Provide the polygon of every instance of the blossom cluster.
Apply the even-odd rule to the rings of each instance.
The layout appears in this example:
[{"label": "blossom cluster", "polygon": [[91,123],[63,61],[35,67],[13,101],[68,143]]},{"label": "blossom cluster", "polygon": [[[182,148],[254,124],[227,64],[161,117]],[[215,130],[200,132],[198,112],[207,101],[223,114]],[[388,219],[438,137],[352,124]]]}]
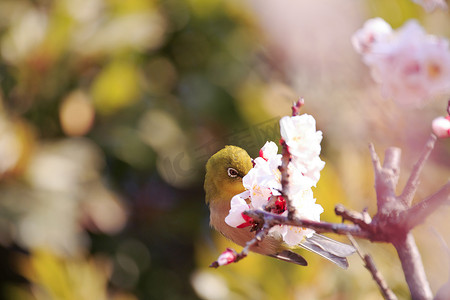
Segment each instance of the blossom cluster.
[{"label": "blossom cluster", "polygon": [[[295,209],[295,217],[319,221],[323,208],[315,202],[311,188],[316,185],[320,177],[320,172],[325,164],[319,157],[321,149],[322,131],[316,131],[315,119],[311,115],[304,114],[299,116],[283,117],[280,121],[281,136],[286,144],[291,155],[291,160],[288,165],[289,183],[288,196]],[[273,142],[267,142],[260,150],[259,156],[253,160],[254,167],[243,178],[243,185],[246,190],[231,199],[231,208],[229,214],[225,219],[226,223],[232,227],[241,228],[253,225],[253,220],[243,213],[248,209],[260,209],[287,216],[286,202],[280,191],[282,190],[280,168],[282,161],[281,154],[278,154],[278,146]],[[309,237],[313,234],[314,230],[285,225],[281,225],[270,228],[269,234],[280,237],[290,246],[299,244],[305,237]]]},{"label": "blossom cluster", "polygon": [[379,17],[365,21],[365,25],[352,36],[352,43],[356,51],[362,55],[364,63],[370,67],[373,79],[380,84],[383,96],[392,99],[402,105],[418,106],[422,105],[428,100],[439,95],[450,92],[450,54],[448,40],[433,35],[427,34],[417,21],[411,19],[400,28],[394,31],[389,24]]}]

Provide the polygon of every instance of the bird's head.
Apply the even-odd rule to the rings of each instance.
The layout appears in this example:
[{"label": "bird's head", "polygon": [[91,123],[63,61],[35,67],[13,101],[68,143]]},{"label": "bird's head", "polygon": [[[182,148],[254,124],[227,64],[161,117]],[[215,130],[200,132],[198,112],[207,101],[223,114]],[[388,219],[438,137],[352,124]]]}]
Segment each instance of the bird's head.
[{"label": "bird's head", "polygon": [[242,179],[249,171],[253,167],[252,160],[245,150],[236,146],[226,146],[226,147],[214,154],[208,161],[206,165],[206,173],[204,187],[206,194],[206,203],[212,203],[216,201],[229,201],[233,196],[242,192],[245,190],[242,183]]}]

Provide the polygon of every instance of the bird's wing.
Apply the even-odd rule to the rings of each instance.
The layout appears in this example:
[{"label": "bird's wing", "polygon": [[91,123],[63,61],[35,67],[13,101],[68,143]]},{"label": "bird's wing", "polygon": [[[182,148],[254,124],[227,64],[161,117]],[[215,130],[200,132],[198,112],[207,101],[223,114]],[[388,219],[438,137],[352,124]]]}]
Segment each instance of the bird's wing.
[{"label": "bird's wing", "polygon": [[299,246],[310,251],[315,253],[325,258],[334,263],[340,267],[344,269],[348,269],[348,262],[346,257],[352,254],[356,251],[354,247],[331,239],[322,235],[315,234],[311,237],[304,240]]},{"label": "bird's wing", "polygon": [[300,255],[296,253],[289,250],[284,250],[276,254],[269,255],[269,256],[288,262],[303,266],[307,266],[307,261]]}]

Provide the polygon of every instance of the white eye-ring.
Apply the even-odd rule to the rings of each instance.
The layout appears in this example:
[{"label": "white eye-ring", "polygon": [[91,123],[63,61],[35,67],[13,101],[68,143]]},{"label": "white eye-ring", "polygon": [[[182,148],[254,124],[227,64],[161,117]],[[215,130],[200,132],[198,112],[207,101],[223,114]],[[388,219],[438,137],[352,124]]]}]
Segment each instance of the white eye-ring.
[{"label": "white eye-ring", "polygon": [[233,168],[231,168],[231,167],[227,169],[227,172],[229,177],[233,177],[233,178],[238,176],[239,174],[237,170]]}]

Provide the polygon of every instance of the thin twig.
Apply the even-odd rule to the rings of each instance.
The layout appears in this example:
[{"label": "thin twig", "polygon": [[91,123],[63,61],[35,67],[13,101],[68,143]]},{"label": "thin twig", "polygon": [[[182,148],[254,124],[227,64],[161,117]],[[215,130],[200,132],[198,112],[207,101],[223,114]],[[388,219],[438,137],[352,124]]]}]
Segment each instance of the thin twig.
[{"label": "thin twig", "polygon": [[375,178],[376,177],[380,175],[379,173],[381,170],[381,166],[379,158],[374,148],[374,145],[371,143],[369,143],[369,149],[371,157],[374,170],[375,174]]},{"label": "thin twig", "polygon": [[431,134],[418,160],[415,164],[412,170],[409,178],[404,188],[402,193],[399,197],[403,203],[404,203],[408,206],[410,206],[413,200],[414,196],[419,184],[419,180],[420,174],[424,166],[434,147],[437,137],[433,134]]},{"label": "thin twig", "polygon": [[240,254],[240,256],[244,256],[243,257],[247,256],[250,250],[250,247],[260,242],[266,237],[269,232],[269,231],[272,226],[268,223],[266,222],[261,230],[258,231],[253,239],[247,242],[245,247],[242,250]]},{"label": "thin twig", "polygon": [[408,230],[412,229],[418,225],[424,222],[426,218],[439,208],[445,203],[450,204],[450,181],[449,181],[435,193],[427,198],[416,204],[410,208],[401,212],[399,216],[400,220],[404,223],[404,227]]},{"label": "thin twig", "polygon": [[374,186],[377,196],[377,205],[378,211],[381,211],[382,209],[383,204],[387,201],[382,198],[386,198],[379,192],[383,189],[381,188],[382,184],[382,169],[381,165],[380,160],[376,152],[372,143],[369,143],[369,149],[372,161],[374,172]]},{"label": "thin twig", "polygon": [[346,208],[341,204],[337,204],[335,207],[335,214],[339,216],[341,216],[343,221],[347,220],[353,223],[358,225],[362,228],[365,229],[369,229],[370,227],[371,219],[369,215],[366,210],[361,213],[356,211],[350,210]]},{"label": "thin twig", "polygon": [[[227,251],[231,251],[234,259],[228,262],[227,264],[232,262],[235,263],[247,257],[251,247],[256,244],[260,242],[266,237],[269,232],[269,231],[272,226],[271,226],[266,222],[263,227],[264,228],[260,229],[252,239],[246,243],[245,247],[239,253],[233,249],[227,247]],[[217,268],[221,265],[217,259],[216,261],[212,262],[209,267],[213,268]]]},{"label": "thin twig", "polygon": [[292,108],[292,116],[296,116],[300,114],[300,109],[304,104],[305,102],[303,98],[301,96],[293,105],[291,108]]},{"label": "thin twig", "polygon": [[[446,254],[449,263],[450,265],[450,248],[447,243],[445,239],[442,236],[435,228],[431,226],[430,229],[430,230],[438,239],[442,247]],[[450,276],[450,268],[449,270],[449,278]],[[450,103],[450,100],[449,101]]]},{"label": "thin twig", "polygon": [[363,260],[365,268],[368,269],[379,288],[384,298],[388,300],[397,300],[396,296],[388,286],[382,274],[378,270],[372,258],[369,254],[363,254],[358,244],[351,234],[347,234],[347,236],[353,246],[356,250],[361,259]]}]

